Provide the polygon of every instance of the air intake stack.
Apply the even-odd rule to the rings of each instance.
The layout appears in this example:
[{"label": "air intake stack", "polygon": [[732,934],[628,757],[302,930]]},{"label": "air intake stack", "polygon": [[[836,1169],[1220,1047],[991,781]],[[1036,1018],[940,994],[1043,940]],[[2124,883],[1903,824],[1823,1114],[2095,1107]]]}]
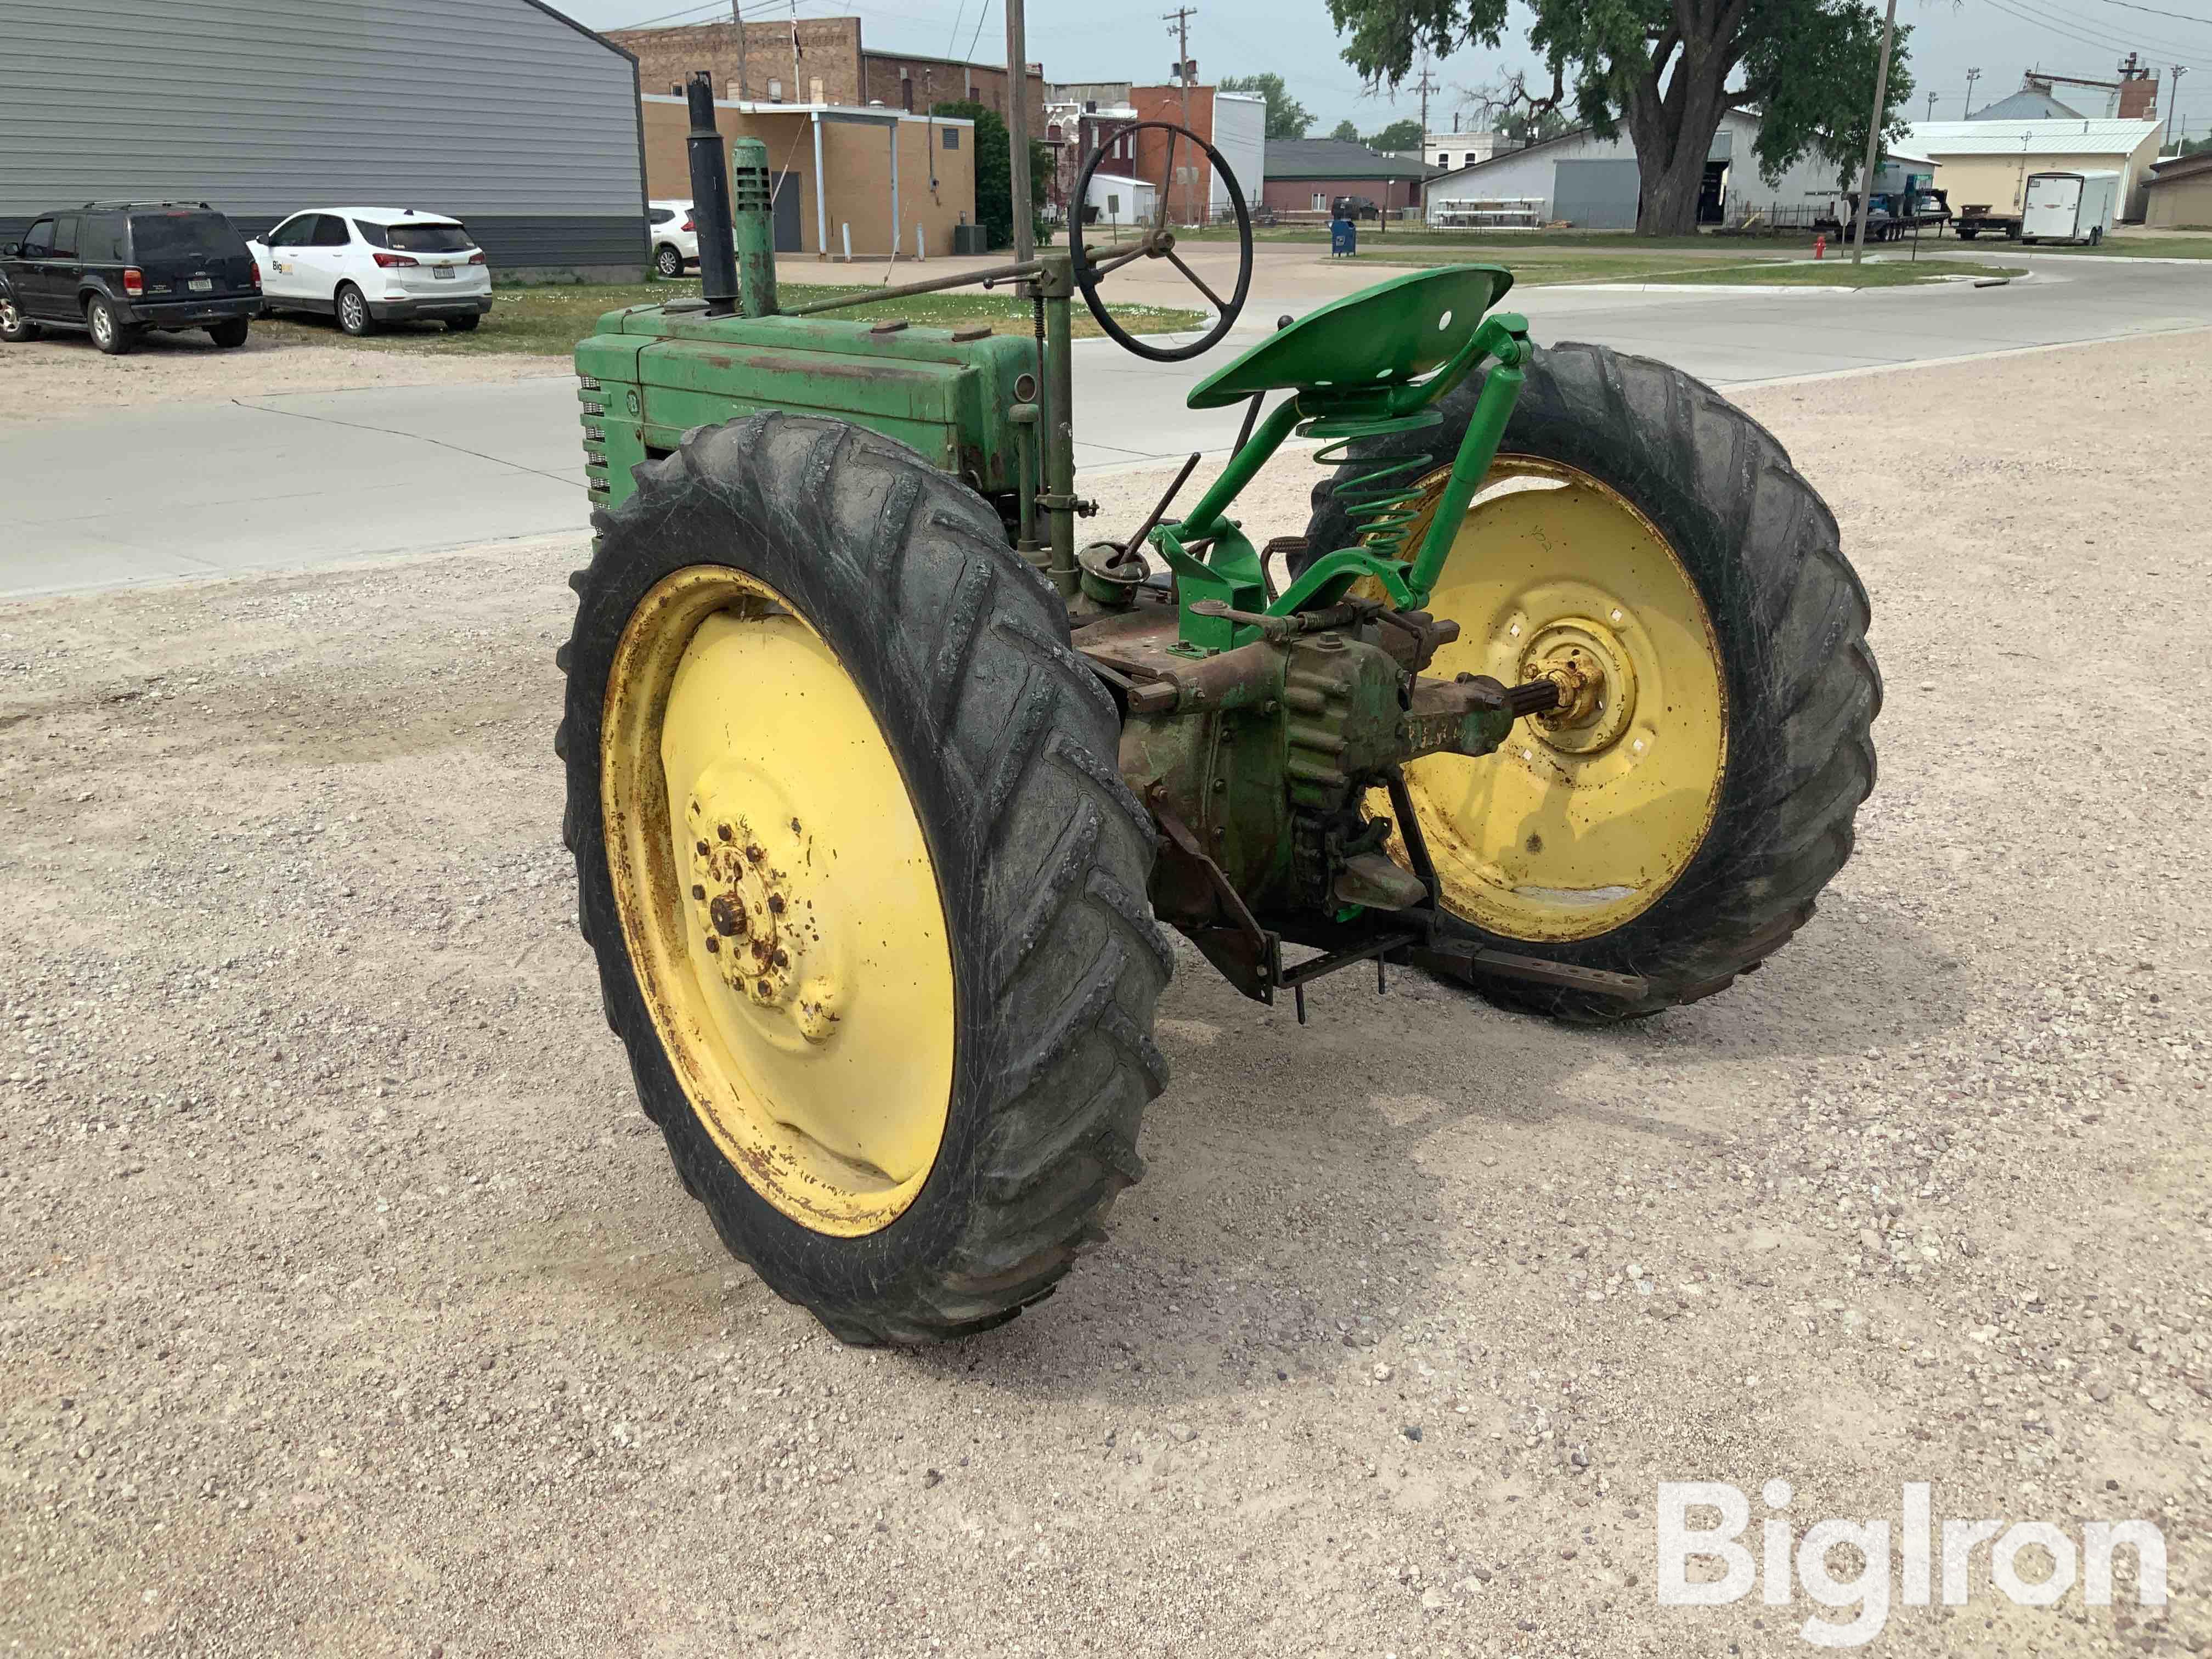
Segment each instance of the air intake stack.
[{"label": "air intake stack", "polygon": [[775,315],[778,310],[773,228],[773,197],[767,144],[758,138],[739,137],[730,143],[737,264],[742,312],[747,319]]}]

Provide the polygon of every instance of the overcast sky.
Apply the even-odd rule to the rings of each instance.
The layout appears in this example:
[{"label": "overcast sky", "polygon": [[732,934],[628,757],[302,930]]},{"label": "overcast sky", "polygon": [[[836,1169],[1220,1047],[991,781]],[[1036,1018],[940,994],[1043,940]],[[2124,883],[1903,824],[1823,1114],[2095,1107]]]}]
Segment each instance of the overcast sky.
[{"label": "overcast sky", "polygon": [[[2174,88],[2167,64],[2192,65],[2179,83],[2179,112],[2196,136],[2212,129],[2212,0],[1899,0],[1899,21],[1912,25],[1913,116],[1926,116],[1932,91],[1937,119],[1962,114],[1968,68],[1977,68],[1976,108],[2016,88],[2025,69],[2107,80],[2130,48],[2154,64],[2162,81],[2160,116]],[[1202,81],[1271,69],[1316,118],[1314,136],[1322,136],[1347,117],[1364,133],[1419,111],[1410,80],[1395,98],[1365,94],[1357,75],[1342,61],[1324,0],[1194,0],[1189,38]],[[1164,12],[1183,0],[1118,5],[1091,0],[1030,0],[1027,12],[1029,54],[1053,80],[1164,81],[1175,55]],[[860,15],[866,45],[933,56],[1005,61],[1003,0],[799,0],[799,16]],[[1494,82],[1507,70],[1540,68],[1524,47],[1527,14],[1516,9],[1517,24],[1498,52],[1465,49],[1433,66],[1440,90],[1431,96],[1431,125],[1449,130],[1459,89]],[[685,8],[683,0],[568,0],[564,8],[581,22],[604,29],[727,17],[726,0]],[[746,19],[766,25],[790,15],[789,0],[745,0]],[[2083,93],[2086,113],[2101,113],[2100,93]]]}]

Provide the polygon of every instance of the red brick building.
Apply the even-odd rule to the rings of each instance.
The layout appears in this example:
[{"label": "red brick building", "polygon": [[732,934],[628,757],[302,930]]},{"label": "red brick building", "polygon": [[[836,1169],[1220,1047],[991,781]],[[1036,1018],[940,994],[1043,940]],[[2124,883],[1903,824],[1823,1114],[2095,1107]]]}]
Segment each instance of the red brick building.
[{"label": "red brick building", "polygon": [[1425,179],[1443,170],[1422,162],[1382,154],[1358,143],[1334,140],[1279,141],[1267,145],[1263,202],[1279,211],[1324,211],[1340,197],[1366,198],[1383,211],[1419,210]]},{"label": "red brick building", "polygon": [[[789,19],[745,24],[739,53],[739,25],[731,22],[612,32],[605,37],[639,58],[641,88],[648,94],[678,92],[695,70],[710,72],[717,99],[857,106],[879,102],[887,107],[925,114],[934,103],[975,100],[1004,117],[1008,109],[1008,74],[1005,66],[872,51],[865,47],[858,16],[798,20],[795,58],[793,24]],[[1030,134],[1042,138],[1046,124],[1042,66],[1031,64],[1027,73]]]}]

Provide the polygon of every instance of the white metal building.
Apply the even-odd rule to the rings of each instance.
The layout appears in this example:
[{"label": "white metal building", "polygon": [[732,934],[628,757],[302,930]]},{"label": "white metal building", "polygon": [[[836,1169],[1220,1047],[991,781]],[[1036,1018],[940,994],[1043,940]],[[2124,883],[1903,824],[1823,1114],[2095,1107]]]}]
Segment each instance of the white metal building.
[{"label": "white metal building", "polygon": [[[1520,149],[1505,151],[1429,180],[1425,198],[1431,224],[1449,223],[1474,202],[1534,202],[1543,204],[1539,222],[1568,220],[1578,228],[1624,229],[1634,228],[1642,181],[1632,144],[1625,128],[1608,140],[1585,128]],[[1760,176],[1755,149],[1760,125],[1755,113],[1732,112],[1724,116],[1708,153],[1705,201],[1701,204],[1700,222],[1733,221],[1757,209],[1787,209],[1796,217],[1833,201],[1842,179],[1835,163],[1814,155],[1802,159],[1771,185]]]},{"label": "white metal building", "polygon": [[[1257,203],[1265,173],[1266,138],[1266,103],[1261,96],[1215,90],[1212,97],[1213,130],[1210,138],[1237,179],[1249,205]],[[1209,219],[1218,221],[1227,212],[1229,201],[1226,185],[1215,170],[1209,167]]]},{"label": "white metal building", "polygon": [[1085,205],[1097,210],[1095,222],[1099,226],[1149,224],[1157,208],[1157,183],[1130,176],[1113,174],[1102,170],[1092,175]]},{"label": "white metal building", "polygon": [[630,55],[536,0],[0,0],[0,244],[16,239],[36,214],[92,200],[207,201],[252,234],[302,208],[339,202],[416,208],[463,218],[503,277],[533,270],[635,280],[647,249],[637,65]]}]

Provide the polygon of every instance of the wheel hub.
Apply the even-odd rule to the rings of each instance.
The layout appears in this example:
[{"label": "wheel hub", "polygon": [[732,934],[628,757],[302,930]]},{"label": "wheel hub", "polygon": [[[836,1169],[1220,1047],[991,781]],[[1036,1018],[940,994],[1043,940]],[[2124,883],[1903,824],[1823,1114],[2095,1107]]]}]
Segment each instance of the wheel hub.
[{"label": "wheel hub", "polygon": [[684,811],[691,838],[690,899],[703,945],[724,983],[763,1018],[789,1022],[811,1044],[825,1044],[836,1035],[846,996],[845,976],[833,969],[834,947],[819,925],[816,903],[828,896],[808,873],[828,864],[799,818],[763,799],[774,786],[725,760],[708,770],[690,792]]},{"label": "wheel hub", "polygon": [[1551,747],[1574,755],[1591,755],[1612,746],[1632,722],[1636,707],[1636,676],[1631,654],[1608,627],[1586,617],[1575,617],[1552,623],[1535,635],[1521,657],[1522,679],[1548,678],[1559,687],[1559,705],[1533,718],[1537,737]]}]

